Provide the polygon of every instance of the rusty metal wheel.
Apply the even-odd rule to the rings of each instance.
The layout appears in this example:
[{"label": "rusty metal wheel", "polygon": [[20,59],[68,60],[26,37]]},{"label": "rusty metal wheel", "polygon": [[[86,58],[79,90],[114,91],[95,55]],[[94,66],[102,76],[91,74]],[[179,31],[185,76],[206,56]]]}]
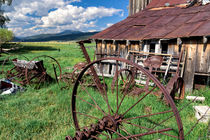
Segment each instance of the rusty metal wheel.
[{"label": "rusty metal wheel", "polygon": [[47,85],[50,83],[57,83],[59,86],[60,77],[62,77],[62,72],[61,67],[58,61],[54,58],[50,56],[44,55],[33,58],[31,61],[29,61],[26,68],[25,75],[27,82],[27,84],[33,86],[37,88],[41,88],[39,87],[45,84]]},{"label": "rusty metal wheel", "polygon": [[1,64],[2,68],[1,66],[1,78],[3,78],[18,84],[23,85],[25,84],[26,80],[24,75],[25,71],[25,67],[17,67],[16,63],[18,60],[22,60],[26,61],[29,59],[25,56],[20,54],[6,54],[8,55],[4,55],[4,59]]},{"label": "rusty metal wheel", "polygon": [[131,68],[131,70],[126,68],[122,68],[124,69],[120,69],[116,74],[115,72],[115,76],[113,78],[111,86],[112,93],[114,93],[114,89],[115,89],[116,82],[118,82],[119,88],[120,91],[122,92],[126,91],[127,93],[132,91],[132,87],[133,89],[135,85],[135,78],[136,72],[134,71],[137,71],[133,68]]},{"label": "rusty metal wheel", "polygon": [[[125,59],[119,58],[104,58],[93,62],[83,69],[78,77],[73,89],[71,104],[72,102],[72,110],[73,120],[76,130],[75,136],[73,138],[67,135],[66,139],[70,140],[74,140],[78,139],[82,140],[91,139],[133,139],[135,140],[140,138],[145,139],[184,139],[184,135],[182,123],[177,109],[174,102],[162,84],[147,70],[137,64]],[[120,86],[118,81],[121,77],[117,74],[123,70],[125,65],[129,65],[137,70],[145,74],[154,84],[138,96],[132,97],[133,96],[128,96],[126,88],[123,90],[119,90]],[[91,87],[85,85],[88,85],[82,81],[83,81],[84,74],[93,66],[98,65],[103,66],[102,62],[109,60],[117,62],[112,66],[115,66],[115,75],[118,76],[114,78],[115,82],[115,89],[109,88],[113,86],[113,78],[105,77],[103,71],[100,75],[101,83],[108,85],[108,90],[97,90]],[[157,100],[155,96],[151,93],[160,90],[162,91],[169,105],[170,106],[165,106],[165,104]],[[126,86],[130,86],[128,83]],[[141,88],[145,87],[138,87]]]}]

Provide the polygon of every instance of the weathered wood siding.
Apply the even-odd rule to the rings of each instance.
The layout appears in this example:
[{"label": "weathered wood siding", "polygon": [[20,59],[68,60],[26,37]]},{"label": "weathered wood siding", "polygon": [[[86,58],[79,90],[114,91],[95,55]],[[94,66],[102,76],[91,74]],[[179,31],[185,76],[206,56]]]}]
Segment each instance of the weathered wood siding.
[{"label": "weathered wood siding", "polygon": [[209,73],[210,75],[210,59],[209,61],[210,53],[210,41],[208,41],[208,44],[204,44],[200,41],[201,42],[198,42],[196,54],[196,63],[195,72],[198,73],[202,73],[206,74]]},{"label": "weathered wood siding", "polygon": [[152,0],[130,0],[129,3],[129,15],[132,15],[144,9]]},{"label": "weathered wood siding", "polygon": [[[181,49],[185,49],[186,53],[187,53],[185,67],[184,74],[184,78],[186,90],[191,91],[193,88],[194,81],[194,77],[195,73],[197,74],[206,75],[210,74],[210,39],[207,44],[203,44],[203,40],[199,38],[195,38],[191,39],[189,38],[185,40],[184,39],[180,49],[179,47],[181,46],[177,45],[177,40],[172,40],[168,41],[168,49],[167,53],[177,57],[180,53]],[[97,55],[97,59],[99,59],[105,57],[119,57],[126,58],[126,55],[127,57],[129,51],[142,51],[149,52],[150,47],[149,43],[146,43],[142,45],[139,41],[131,41],[128,43],[125,41],[98,41],[97,40],[96,45],[97,54],[101,54],[102,55]],[[100,67],[100,70],[103,70],[104,73],[109,72],[110,75],[110,73],[109,68],[115,69],[115,65],[109,64],[104,64],[103,67]],[[161,52],[161,48],[162,49],[160,44],[155,44],[157,45],[156,47],[156,51]]]},{"label": "weathered wood siding", "polygon": [[187,41],[184,45],[187,52],[187,56],[185,68],[184,78],[185,84],[185,89],[188,91],[192,91],[193,89],[194,78],[196,63],[196,55],[197,45],[197,41]]}]

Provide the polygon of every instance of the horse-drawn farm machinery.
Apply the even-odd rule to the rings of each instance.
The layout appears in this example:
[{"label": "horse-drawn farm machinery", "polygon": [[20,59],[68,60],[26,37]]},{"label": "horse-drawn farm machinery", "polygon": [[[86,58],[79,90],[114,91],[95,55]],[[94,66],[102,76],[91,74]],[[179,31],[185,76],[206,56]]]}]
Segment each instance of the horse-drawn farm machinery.
[{"label": "horse-drawn farm machinery", "polygon": [[37,88],[38,88],[42,85],[48,83],[55,82],[59,83],[59,81],[58,77],[61,77],[62,73],[61,67],[58,61],[54,58],[50,56],[46,56],[46,55],[36,57],[31,60],[30,60],[26,57],[23,55],[7,55],[1,63],[1,73],[3,78],[10,81],[18,84],[22,86],[32,85]]},{"label": "horse-drawn farm machinery", "polygon": [[[85,48],[84,43],[90,43],[90,41],[82,41],[78,42],[83,53],[87,61],[85,66],[78,75],[73,88],[71,104],[73,120],[75,126],[76,132],[74,137],[67,136],[66,139],[70,140],[101,139],[137,139],[141,138],[152,139],[156,138],[167,139],[184,139],[185,136],[181,119],[179,112],[185,108],[182,108],[178,111],[174,102],[175,99],[183,99],[184,95],[184,84],[181,77],[183,72],[179,65],[183,65],[184,57],[184,51],[182,51],[180,55],[175,58],[171,58],[173,56],[167,55],[170,59],[168,60],[163,56],[154,54],[148,55],[142,63],[144,67],[139,63],[135,61],[139,58],[137,57],[145,55],[138,52],[131,52],[126,59],[118,57],[105,57],[92,61],[90,59]],[[165,86],[159,81],[157,72],[161,70],[160,68],[163,67],[163,63],[168,66],[168,63],[171,63],[171,59],[175,59],[177,67],[171,75],[173,76]],[[86,73],[89,73],[92,81],[86,80]],[[90,81],[94,83],[96,88],[89,86]],[[163,79],[167,79],[167,74],[165,71]],[[166,70],[169,74],[169,69],[167,66]],[[115,56],[120,56],[116,52]],[[190,103],[183,106],[187,107]],[[186,134],[190,134],[191,130]]]}]

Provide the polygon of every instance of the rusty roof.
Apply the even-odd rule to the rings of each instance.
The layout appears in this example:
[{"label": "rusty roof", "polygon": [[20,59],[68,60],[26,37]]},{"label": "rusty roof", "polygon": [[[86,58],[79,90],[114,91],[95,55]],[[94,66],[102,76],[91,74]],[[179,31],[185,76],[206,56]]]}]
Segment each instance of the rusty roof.
[{"label": "rusty roof", "polygon": [[190,0],[152,0],[151,3],[146,7],[148,8],[152,8],[165,7],[167,5],[171,7],[172,6],[174,6],[184,4],[188,4],[189,2],[188,1]]},{"label": "rusty roof", "polygon": [[[210,4],[206,5],[200,6],[195,6],[187,8],[181,7],[174,7],[166,8],[158,10],[146,9],[126,18],[126,19],[118,23],[117,23],[110,27],[91,37],[91,39],[123,40],[138,40],[157,39],[166,38],[166,39],[182,37],[203,36],[210,36]],[[174,2],[182,2],[187,0],[174,0]],[[160,0],[163,4],[166,0]]]}]

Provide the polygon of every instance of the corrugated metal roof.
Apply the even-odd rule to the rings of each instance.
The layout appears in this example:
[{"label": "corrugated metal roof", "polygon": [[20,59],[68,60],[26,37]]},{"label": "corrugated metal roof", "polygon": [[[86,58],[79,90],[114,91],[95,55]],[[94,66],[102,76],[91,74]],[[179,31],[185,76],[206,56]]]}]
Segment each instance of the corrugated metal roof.
[{"label": "corrugated metal roof", "polygon": [[183,4],[187,4],[189,0],[154,0],[146,7],[148,8],[152,8],[165,7],[166,5],[166,3],[170,5],[168,6],[174,6]]},{"label": "corrugated metal roof", "polygon": [[[195,6],[187,8],[176,7],[159,10],[152,10],[146,9],[140,12],[128,17],[124,20],[118,23],[91,37],[93,39],[106,39],[110,40],[114,39],[117,40],[121,39],[128,40],[141,40],[150,39],[173,38],[181,37],[200,36],[210,36],[210,4],[202,6]],[[181,2],[185,0],[175,0],[174,3]],[[160,3],[164,3],[166,0],[161,0]]]}]

